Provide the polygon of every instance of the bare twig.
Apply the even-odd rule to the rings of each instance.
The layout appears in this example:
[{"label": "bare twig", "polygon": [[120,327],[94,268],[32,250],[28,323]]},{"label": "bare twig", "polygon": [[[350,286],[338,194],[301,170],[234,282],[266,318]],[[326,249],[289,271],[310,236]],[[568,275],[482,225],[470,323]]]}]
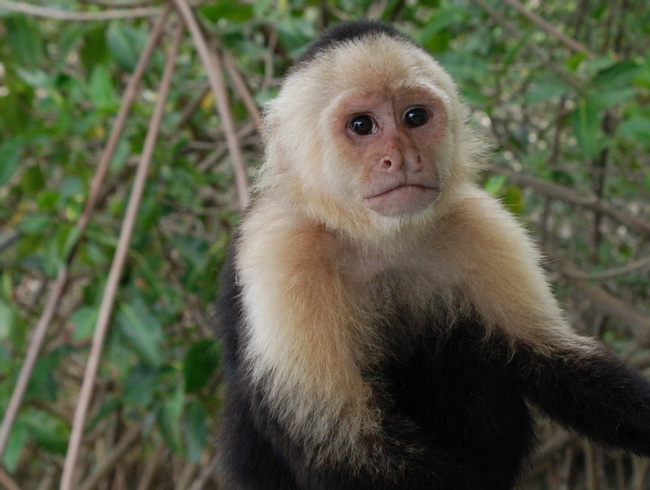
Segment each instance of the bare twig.
[{"label": "bare twig", "polygon": [[648,345],[650,342],[650,318],[637,311],[628,303],[611,295],[601,288],[587,283],[586,281],[567,277],[567,281],[574,287],[587,295],[592,303],[594,309],[602,313],[619,319],[621,323],[630,329],[636,340],[640,345]]},{"label": "bare twig", "polygon": [[140,479],[136,490],[148,490],[150,487],[159,465],[165,456],[169,451],[167,447],[160,445],[156,450],[153,457],[149,458],[140,474]]},{"label": "bare twig", "polygon": [[60,490],[70,490],[75,487],[75,478],[74,471],[84,429],[86,416],[90,401],[101,354],[119,282],[127,255],[140,203],[145,187],[149,167],[164,110],[164,105],[168,95],[177,54],[182,38],[182,25],[179,24],[171,52],[168,56],[155,107],[147,133],[142,154],[129,200],[117,247],[102,300],[94,333],[90,352],[74,417],[72,431],[70,436]]},{"label": "bare twig", "polygon": [[243,210],[248,204],[250,200],[247,178],[240,146],[237,136],[221,67],[221,62],[217,53],[210,51],[199,26],[188,3],[184,0],[173,0],[181,17],[189,29],[202,62],[205,67],[212,91],[215,97],[218,114],[222,122],[230,155],[233,161],[239,205]]},{"label": "bare twig", "polygon": [[146,17],[160,15],[163,9],[156,7],[150,7],[123,9],[116,9],[104,12],[74,12],[51,8],[36,6],[20,2],[0,1],[0,10],[4,10],[16,12],[28,15],[66,21],[102,21],[118,19]]},{"label": "bare twig", "polygon": [[[48,328],[66,287],[70,266],[78,248],[78,242],[70,251],[65,263],[61,267],[47,303],[35,328],[18,379],[2,421],[0,428],[0,458],[4,452],[12,428],[45,338]],[[167,5],[162,11],[161,15],[154,26],[148,43],[142,53],[132,76],[125,90],[120,109],[105,149],[93,178],[84,210],[76,226],[77,241],[81,238],[87,226],[98,199],[100,189],[115,151],[119,137],[124,126],[133,101],[137,94],[136,90],[159,38],[170,9]]]},{"label": "bare twig", "polygon": [[39,354],[45,339],[48,327],[55,312],[59,304],[59,300],[62,295],[67,283],[68,275],[68,269],[65,265],[60,270],[56,280],[52,288],[52,292],[33,333],[20,373],[3,418],[0,428],[0,457],[4,452],[16,417],[21,404]]},{"label": "bare twig", "polygon": [[586,54],[589,58],[593,58],[596,56],[587,47],[570,37],[561,32],[552,25],[537,15],[529,11],[525,7],[515,0],[503,0],[503,2],[516,10],[521,14],[539,26],[543,30],[560,41],[572,50]]},{"label": "bare twig", "polygon": [[201,470],[193,482],[189,490],[201,490],[206,488],[207,484],[218,472],[218,455],[214,454],[211,458],[207,464],[203,465]]},{"label": "bare twig", "polygon": [[574,433],[569,433],[562,429],[559,429],[553,433],[553,436],[547,439],[542,447],[537,451],[531,463],[531,470],[528,476],[529,479],[531,479],[543,471],[546,466],[558,452],[577,440],[578,436]]},{"label": "bare twig", "polygon": [[138,94],[137,90],[148,64],[161,36],[166,19],[170,11],[170,6],[166,5],[153,28],[147,44],[141,55],[125,90],[116,120],[99,163],[97,171],[93,177],[90,188],[89,197],[86,203],[78,226],[83,229],[87,226],[94,208],[99,198],[101,185],[106,175],[119,140],[120,135],[124,127],[133,102]]},{"label": "bare twig", "polygon": [[542,194],[573,204],[578,205],[599,213],[627,226],[631,230],[646,238],[650,238],[650,223],[640,218],[611,207],[601,202],[594,196],[579,194],[569,188],[527,175],[521,173],[501,165],[489,165],[488,168],[491,172],[507,175],[512,182],[518,185],[532,187]]},{"label": "bare twig", "polygon": [[106,8],[126,8],[145,7],[152,4],[156,3],[156,0],[139,0],[141,1],[129,0],[120,1],[112,0],[108,0],[104,1],[100,0],[79,0],[79,3],[95,5],[100,6]]},{"label": "bare twig", "polygon": [[[556,65],[553,61],[548,52],[531,43],[526,46],[538,59],[543,61],[550,69],[566,83],[580,93],[584,92],[584,87],[582,83],[571,76],[562,68]],[[504,31],[514,38],[521,39],[524,37],[522,33],[501,15],[483,0],[472,0],[477,4],[493,18],[497,22],[503,27]]]},{"label": "bare twig", "polygon": [[93,473],[79,486],[79,490],[92,490],[99,484],[101,480],[110,470],[114,468],[116,464],[120,459],[132,446],[140,436],[142,429],[142,423],[130,428],[118,443],[105,458],[101,460]]},{"label": "bare twig", "polygon": [[0,488],[6,488],[6,490],[21,490],[21,488],[0,465]]},{"label": "bare twig", "polygon": [[264,125],[261,114],[257,105],[255,102],[247,85],[241,76],[232,59],[227,53],[223,53],[224,65],[233,83],[235,90],[239,95],[244,103],[250,115],[253,119],[257,127],[258,132],[260,135],[264,135]]},{"label": "bare twig", "polygon": [[194,463],[186,461],[181,472],[175,483],[175,490],[183,490],[187,489],[194,476],[198,470],[198,466]]},{"label": "bare twig", "polygon": [[576,270],[569,270],[563,271],[563,274],[574,279],[595,280],[602,280],[617,277],[625,274],[639,272],[650,268],[650,258],[646,258],[629,263],[624,266],[611,268],[601,272],[587,273]]}]

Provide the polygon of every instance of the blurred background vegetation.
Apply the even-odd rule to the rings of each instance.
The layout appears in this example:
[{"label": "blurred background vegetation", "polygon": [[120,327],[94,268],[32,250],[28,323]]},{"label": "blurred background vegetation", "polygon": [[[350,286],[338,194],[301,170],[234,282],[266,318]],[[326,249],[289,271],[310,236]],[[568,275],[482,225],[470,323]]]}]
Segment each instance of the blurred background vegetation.
[{"label": "blurred background vegetation", "polygon": [[[549,258],[545,264],[575,329],[600,338],[650,376],[650,4],[645,0],[202,0],[44,0],[40,2],[0,2],[0,415],[0,488],[47,489],[59,487],[66,466],[71,473],[63,489],[185,489],[216,488],[212,479],[215,430],[219,405],[219,348],[210,325],[210,304],[216,294],[219,268],[245,198],[242,175],[250,181],[262,156],[257,107],[273,96],[283,75],[300,52],[326,25],[341,19],[368,17],[392,21],[431,52],[455,77],[472,112],[472,121],[495,146],[482,182],[522,218]],[[649,461],[591,445],[540,417],[540,448],[521,487],[535,489],[650,489]],[[149,45],[152,54],[140,76],[136,66]],[[167,96],[161,80],[167,62],[171,82]],[[135,220],[125,219],[130,198]],[[201,53],[202,40],[215,57]]]}]

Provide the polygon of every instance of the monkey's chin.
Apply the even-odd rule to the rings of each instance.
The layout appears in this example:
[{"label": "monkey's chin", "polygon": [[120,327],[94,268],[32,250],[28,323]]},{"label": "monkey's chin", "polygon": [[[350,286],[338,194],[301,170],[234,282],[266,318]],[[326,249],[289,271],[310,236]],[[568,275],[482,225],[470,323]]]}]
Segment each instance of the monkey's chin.
[{"label": "monkey's chin", "polygon": [[415,185],[402,185],[377,195],[363,199],[368,208],[381,215],[387,217],[405,217],[418,214],[428,208],[430,204],[436,201],[439,195],[439,189]]}]

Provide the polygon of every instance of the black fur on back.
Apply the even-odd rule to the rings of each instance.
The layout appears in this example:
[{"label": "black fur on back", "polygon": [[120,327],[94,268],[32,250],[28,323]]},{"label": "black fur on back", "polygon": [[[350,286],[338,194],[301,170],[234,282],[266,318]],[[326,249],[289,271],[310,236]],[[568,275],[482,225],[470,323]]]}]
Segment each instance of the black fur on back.
[{"label": "black fur on back", "polygon": [[414,41],[391,25],[384,22],[373,20],[357,20],[353,21],[345,21],[334,24],[326,30],[313,42],[308,46],[306,50],[297,60],[294,66],[295,69],[310,63],[322,53],[333,49],[342,44],[356,41],[371,36],[381,34],[391,37],[416,46],[418,46]]}]

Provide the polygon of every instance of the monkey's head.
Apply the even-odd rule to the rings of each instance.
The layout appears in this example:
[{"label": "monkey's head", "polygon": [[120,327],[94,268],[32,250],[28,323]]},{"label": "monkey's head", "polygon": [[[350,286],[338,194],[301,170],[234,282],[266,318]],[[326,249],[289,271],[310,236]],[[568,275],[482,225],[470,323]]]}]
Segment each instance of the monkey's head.
[{"label": "monkey's head", "polygon": [[471,177],[470,162],[474,160],[475,140],[465,123],[466,110],[459,100],[454,82],[436,61],[408,38],[385,24],[364,21],[332,27],[310,46],[287,76],[278,96],[267,106],[266,117],[268,132],[267,156],[258,184],[258,191],[303,210],[329,228],[367,237],[429,222],[451,193]]}]

